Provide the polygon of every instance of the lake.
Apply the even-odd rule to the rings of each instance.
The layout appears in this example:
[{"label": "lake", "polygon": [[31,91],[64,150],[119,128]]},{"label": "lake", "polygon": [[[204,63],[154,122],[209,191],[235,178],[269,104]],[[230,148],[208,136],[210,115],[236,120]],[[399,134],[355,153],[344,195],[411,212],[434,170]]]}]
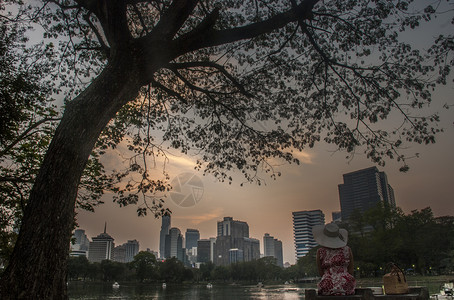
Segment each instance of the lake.
[{"label": "lake", "polygon": [[[300,299],[304,298],[304,288],[315,288],[315,283],[280,285],[266,285],[259,287],[255,285],[225,284],[220,284],[214,283],[212,288],[208,288],[206,284],[176,284],[168,283],[164,289],[161,285],[153,284],[148,285],[120,282],[120,288],[113,288],[111,283],[71,282],[68,285],[69,300],[80,300],[123,299],[127,300],[144,299],[182,299],[186,300],[205,299],[237,300],[256,299]],[[443,282],[447,282],[448,278],[426,277],[416,279],[411,277],[407,279],[410,286],[427,286],[430,294],[438,293],[440,287]],[[357,287],[381,287],[381,277],[372,279],[358,280]]]},{"label": "lake", "polygon": [[[111,284],[70,282],[68,286],[69,299],[75,300],[102,299],[183,299],[191,300],[194,299],[233,299],[237,300],[248,299],[301,299],[304,295],[304,285],[273,285],[260,287],[253,285],[243,285],[213,284],[212,288],[208,288],[206,284],[173,284],[169,283],[165,288],[159,285],[121,284],[119,288],[113,288]],[[313,285],[309,286],[305,287],[313,287]]]}]

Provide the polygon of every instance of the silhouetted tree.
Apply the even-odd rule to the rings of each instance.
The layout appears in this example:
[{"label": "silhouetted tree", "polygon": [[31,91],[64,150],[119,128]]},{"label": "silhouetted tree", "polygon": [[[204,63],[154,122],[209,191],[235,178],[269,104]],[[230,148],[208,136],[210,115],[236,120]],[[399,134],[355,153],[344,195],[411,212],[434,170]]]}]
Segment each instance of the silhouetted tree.
[{"label": "silhouetted tree", "polygon": [[167,259],[163,262],[159,263],[159,270],[160,278],[166,282],[181,282],[187,278],[184,277],[188,275],[188,273],[184,270],[186,269],[181,261],[174,257]]},{"label": "silhouetted tree", "polygon": [[86,256],[78,256],[76,257],[69,257],[68,266],[68,279],[73,279],[77,280],[79,278],[85,279],[88,276],[89,272],[89,268],[90,264]]},{"label": "silhouetted tree", "polygon": [[122,263],[109,260],[102,260],[100,264],[100,270],[102,274],[102,279],[105,281],[115,281],[119,280],[122,276],[124,276],[126,268],[126,265]]},{"label": "silhouetted tree", "polygon": [[[49,145],[29,195],[15,248],[1,281],[2,299],[33,298],[66,299],[66,264],[78,188],[89,157],[98,141],[104,150],[117,145],[127,134],[131,135],[130,150],[136,153],[129,168],[141,175],[115,198],[122,205],[138,202],[141,195],[146,202],[148,195],[167,189],[165,182],[152,178],[144,159],[141,164],[139,158],[152,154],[165,154],[166,146],[186,152],[201,150],[198,167],[212,173],[221,180],[231,180],[230,171],[238,168],[249,181],[261,182],[257,172],[263,170],[277,176],[268,160],[275,157],[289,162],[299,162],[291,153],[313,145],[320,140],[334,144],[352,154],[361,148],[372,161],[382,165],[385,158],[398,158],[406,171],[405,157],[398,152],[401,142],[433,143],[438,116],[414,117],[409,109],[422,107],[432,100],[430,93],[435,84],[429,74],[439,67],[438,82],[445,83],[451,63],[425,56],[397,38],[402,30],[416,27],[437,12],[432,6],[415,13],[411,0],[387,1],[321,1],[316,0],[212,1],[184,0],[180,1],[82,0],[46,0],[23,4],[20,0],[10,0],[1,6],[16,4],[0,21],[7,22],[18,20],[10,14],[21,11],[19,20],[41,25],[45,38],[60,39],[59,52],[61,59],[48,75],[60,85],[55,91],[67,91],[65,111]],[[390,133],[378,127],[377,122],[387,118],[394,110],[402,113],[402,125]],[[430,55],[452,50],[449,36],[439,38]],[[149,208],[156,216],[166,211],[157,199],[138,210],[141,215]],[[153,140],[158,135],[163,137],[165,147]],[[351,117],[355,122],[346,121],[345,115]]]},{"label": "silhouetted tree", "polygon": [[142,282],[146,280],[152,280],[157,279],[158,272],[157,271],[157,263],[155,255],[149,252],[145,251],[140,251],[134,258],[134,259],[131,263],[131,267],[135,270],[137,278]]}]

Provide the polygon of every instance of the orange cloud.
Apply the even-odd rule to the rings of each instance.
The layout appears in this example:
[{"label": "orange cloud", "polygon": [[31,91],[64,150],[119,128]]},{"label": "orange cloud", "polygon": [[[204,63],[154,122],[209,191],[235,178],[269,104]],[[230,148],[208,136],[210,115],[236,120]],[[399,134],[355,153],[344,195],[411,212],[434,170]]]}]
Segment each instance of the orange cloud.
[{"label": "orange cloud", "polygon": [[215,209],[209,212],[199,215],[190,215],[184,216],[178,215],[180,216],[173,215],[174,220],[175,219],[187,221],[193,225],[197,225],[204,222],[214,220],[218,220],[222,218],[224,214],[224,210],[221,208],[215,208]]}]

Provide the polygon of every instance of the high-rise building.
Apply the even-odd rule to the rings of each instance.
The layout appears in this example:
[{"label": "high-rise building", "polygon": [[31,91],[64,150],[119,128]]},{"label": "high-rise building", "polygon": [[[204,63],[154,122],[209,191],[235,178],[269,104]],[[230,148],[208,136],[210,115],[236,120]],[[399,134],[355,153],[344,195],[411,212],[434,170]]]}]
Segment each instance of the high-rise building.
[{"label": "high-rise building", "polygon": [[112,260],[117,262],[126,263],[126,244],[124,244],[114,247],[112,254]]},{"label": "high-rise building", "polygon": [[224,217],[223,221],[218,221],[217,224],[217,235],[218,237],[223,236],[230,236],[234,238],[250,237],[249,236],[249,227],[247,223],[242,221],[233,220],[233,218],[231,217]]},{"label": "high-rise building", "polygon": [[200,239],[199,241],[198,239],[197,252],[197,262],[202,263],[206,263],[210,261],[212,261],[210,257],[211,249],[211,244],[209,239]]},{"label": "high-rise building", "polygon": [[275,242],[275,256],[277,265],[281,267],[284,267],[283,258],[283,252],[282,241],[275,239],[274,244]]},{"label": "high-rise building", "polygon": [[113,260],[118,262],[125,263],[132,262],[134,258],[134,256],[138,254],[139,250],[139,242],[136,240],[128,240],[128,242],[114,248],[113,253]]},{"label": "high-rise building", "polygon": [[309,251],[313,247],[317,246],[312,234],[312,227],[316,225],[325,224],[325,216],[321,210],[311,210],[309,211],[298,211],[292,213],[293,217],[294,243],[295,241],[296,257],[297,259],[306,255]]},{"label": "high-rise building", "polygon": [[194,266],[197,262],[197,258],[198,254],[197,251],[198,243],[197,243],[200,238],[200,234],[198,230],[196,229],[187,229],[185,235],[185,253],[187,257],[189,266]]},{"label": "high-rise building", "polygon": [[375,167],[372,167],[349,173],[343,175],[343,179],[344,183],[338,185],[342,221],[346,222],[354,210],[356,210],[362,213],[378,205],[380,202],[389,207],[394,208],[396,206],[393,188],[388,183],[387,177],[385,173],[380,171]]},{"label": "high-rise building", "polygon": [[229,249],[229,259],[230,263],[244,262],[244,254],[243,250],[236,248],[232,248],[234,249]]},{"label": "high-rise building", "polygon": [[91,262],[100,262],[103,260],[111,260],[113,252],[114,246],[114,239],[110,235],[106,233],[106,223],[105,225],[104,232],[100,234],[96,237],[93,237],[91,242],[89,244],[88,260]]},{"label": "high-rise building", "polygon": [[[224,217],[223,221],[219,221],[217,224],[217,229],[218,235],[215,242],[214,261],[215,265],[227,265],[231,263],[230,258],[230,249],[238,249],[242,251],[243,261],[250,261],[260,258],[260,245],[258,239],[249,238],[249,227],[246,222],[234,220],[230,217]],[[241,256],[235,256],[237,258]]]},{"label": "high-rise building", "polygon": [[138,254],[139,250],[139,242],[136,240],[128,240],[126,244],[124,244],[126,248],[126,251],[125,256],[126,262],[131,262],[133,261],[135,256]]},{"label": "high-rise building", "polygon": [[160,258],[166,258],[165,254],[166,244],[166,235],[170,234],[169,233],[170,228],[171,224],[171,219],[170,215],[165,215],[163,216],[162,217],[162,223],[160,233],[160,241],[159,252]]},{"label": "high-rise building", "polygon": [[200,235],[199,230],[195,229],[187,229],[185,235],[185,248],[188,250],[192,249],[193,247],[197,247],[197,241],[200,239]]},{"label": "high-rise building", "polygon": [[267,233],[266,232],[263,238],[264,248],[264,257],[274,257],[276,260],[276,265],[283,267],[283,256],[282,243],[280,240],[276,239],[272,236],[271,236]]},{"label": "high-rise building", "polygon": [[332,212],[332,222],[337,223],[341,222],[342,220],[342,216],[340,211],[334,211],[336,212]]},{"label": "high-rise building", "polygon": [[88,254],[89,244],[90,242],[88,238],[85,233],[85,230],[80,229],[76,229],[73,235],[74,243],[71,243],[71,249],[70,256],[87,256]]},{"label": "high-rise building", "polygon": [[260,258],[260,243],[258,239],[245,237],[243,239],[243,244],[242,248],[243,252],[243,260],[247,262],[248,261],[250,261],[255,260]]},{"label": "high-rise building", "polygon": [[210,243],[210,261],[213,262],[214,262],[215,253],[216,239],[215,237],[211,237],[210,239],[209,237]]},{"label": "high-rise building", "polygon": [[181,232],[178,228],[172,227],[174,228],[170,228],[169,233],[166,237],[165,241],[166,245],[165,254],[166,254],[165,258],[169,258],[174,257],[183,262],[184,262],[183,240],[183,235],[182,237]]},{"label": "high-rise building", "polygon": [[264,253],[264,257],[268,257],[269,256],[274,257],[275,248],[274,247],[274,237],[269,235],[269,233],[265,233],[264,238],[263,236]]}]

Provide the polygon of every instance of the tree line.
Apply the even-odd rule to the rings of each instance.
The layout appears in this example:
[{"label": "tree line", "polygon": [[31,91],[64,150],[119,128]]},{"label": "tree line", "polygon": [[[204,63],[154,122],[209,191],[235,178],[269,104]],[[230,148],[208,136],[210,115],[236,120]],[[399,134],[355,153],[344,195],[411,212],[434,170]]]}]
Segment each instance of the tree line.
[{"label": "tree line", "polygon": [[[387,266],[389,262],[395,263],[405,271],[411,274],[431,275],[448,274],[454,272],[454,216],[435,217],[430,207],[404,214],[400,208],[391,209],[381,204],[363,214],[356,212],[350,218],[350,222],[342,224],[350,233],[348,243],[354,253],[355,277],[374,277],[381,276],[388,271]],[[226,266],[215,266],[212,262],[204,263],[198,268],[188,268],[175,258],[170,258],[163,262],[157,261],[153,254],[145,251],[139,252],[131,263],[122,263],[106,260],[99,263],[90,263],[86,257],[70,257],[68,264],[68,279],[73,279],[113,281],[126,280],[144,282],[216,281],[221,282],[297,281],[303,278],[318,276],[315,257],[318,247],[310,250],[308,254],[298,260],[296,264],[288,268],[282,268],[276,265],[276,260],[272,257],[265,257],[254,261],[234,263]]]},{"label": "tree line", "polygon": [[[387,266],[391,261],[409,274],[433,275],[448,274],[454,272],[454,216],[447,216],[435,217],[430,207],[419,210],[414,210],[405,215],[400,208],[392,209],[381,204],[363,214],[356,212],[352,214],[348,224],[342,224],[349,232],[349,239],[348,243],[352,250],[354,258],[355,272],[357,277],[370,277],[381,276],[388,271]],[[316,276],[317,272],[315,263],[316,247],[304,257],[298,261],[305,273]]]},{"label": "tree line", "polygon": [[216,281],[221,282],[229,282],[231,281],[240,282],[287,281],[294,280],[304,275],[293,267],[285,269],[276,265],[276,260],[271,257],[266,257],[256,260],[248,262],[240,262],[225,266],[215,266],[212,262],[204,263],[198,268],[188,268],[181,262],[174,257],[161,262],[156,260],[155,256],[151,253],[142,251],[135,256],[133,261],[129,263],[122,263],[109,260],[104,260],[101,262],[90,263],[85,256],[71,257],[68,260],[68,280],[75,280],[106,281],[134,281],[143,283],[164,282],[181,282],[185,281],[204,282]]},{"label": "tree line", "polygon": [[68,280],[112,281],[127,281],[150,282],[156,282],[160,281],[169,282],[180,282],[194,279],[191,269],[185,267],[182,262],[173,257],[162,262],[158,262],[153,254],[145,251],[141,251],[135,256],[133,261],[129,263],[123,263],[110,260],[104,260],[100,262],[89,262],[85,256],[69,257],[68,262]]}]

